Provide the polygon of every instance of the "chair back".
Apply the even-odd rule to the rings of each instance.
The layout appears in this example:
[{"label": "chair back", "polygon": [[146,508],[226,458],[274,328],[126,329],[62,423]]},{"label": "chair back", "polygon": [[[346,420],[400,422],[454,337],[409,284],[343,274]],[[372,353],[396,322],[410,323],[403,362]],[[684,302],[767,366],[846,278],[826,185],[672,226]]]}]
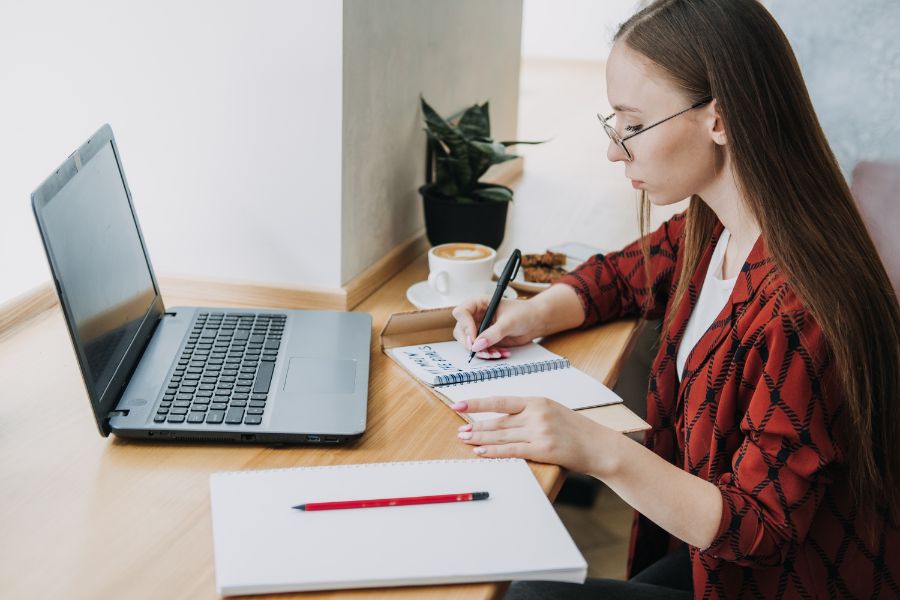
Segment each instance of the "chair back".
[{"label": "chair back", "polygon": [[858,163],[853,172],[851,190],[863,218],[890,279],[896,294],[900,295],[900,162],[864,161]]}]

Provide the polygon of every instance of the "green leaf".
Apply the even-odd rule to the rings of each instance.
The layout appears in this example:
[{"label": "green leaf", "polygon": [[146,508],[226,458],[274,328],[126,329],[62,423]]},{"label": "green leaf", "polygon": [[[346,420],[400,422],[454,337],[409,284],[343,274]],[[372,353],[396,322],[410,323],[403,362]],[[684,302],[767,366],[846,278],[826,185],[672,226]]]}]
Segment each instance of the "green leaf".
[{"label": "green leaf", "polygon": [[484,201],[501,202],[508,202],[513,200],[513,194],[512,190],[504,186],[491,186],[477,189],[472,193],[478,198]]},{"label": "green leaf", "polygon": [[486,102],[480,106],[476,104],[466,110],[460,119],[457,127],[464,136],[470,138],[490,138],[490,125],[488,109],[488,103]]},{"label": "green leaf", "polygon": [[424,130],[426,134],[429,144],[432,150],[438,157],[443,156],[447,156],[448,152],[447,149],[437,136],[428,129],[426,127]]},{"label": "green leaf", "polygon": [[[490,165],[502,163],[519,157],[518,155],[507,153],[505,147],[498,143],[490,143],[483,141],[475,141],[470,144],[489,154],[490,154],[491,161],[484,168],[485,172]],[[478,177],[483,176],[484,171],[482,171]]]},{"label": "green leaf", "polygon": [[542,144],[548,142],[552,140],[552,138],[546,140],[540,141],[503,141],[497,142],[505,147],[514,145],[523,144],[535,145]]},{"label": "green leaf", "polygon": [[472,186],[477,182],[477,181],[487,170],[495,159],[495,149],[492,145],[481,142],[469,142],[470,157],[469,162],[473,176]]},{"label": "green leaf", "polygon": [[449,158],[454,160],[438,170],[436,183],[443,183],[443,177],[452,176],[458,188],[462,190],[470,190],[477,178],[472,176],[472,167],[469,161],[471,160],[468,142],[457,129],[448,123],[441,117],[434,110],[424,99],[420,97],[426,124],[432,135],[449,150]]}]

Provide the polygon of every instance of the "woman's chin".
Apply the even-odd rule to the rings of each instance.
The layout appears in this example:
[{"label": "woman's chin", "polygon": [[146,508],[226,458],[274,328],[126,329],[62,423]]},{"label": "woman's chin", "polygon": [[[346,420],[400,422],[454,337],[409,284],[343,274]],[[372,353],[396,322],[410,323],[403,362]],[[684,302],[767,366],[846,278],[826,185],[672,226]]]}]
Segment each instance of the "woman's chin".
[{"label": "woman's chin", "polygon": [[645,195],[648,202],[654,206],[666,206],[674,204],[684,199],[685,198],[674,197],[657,193],[651,190],[644,189]]}]

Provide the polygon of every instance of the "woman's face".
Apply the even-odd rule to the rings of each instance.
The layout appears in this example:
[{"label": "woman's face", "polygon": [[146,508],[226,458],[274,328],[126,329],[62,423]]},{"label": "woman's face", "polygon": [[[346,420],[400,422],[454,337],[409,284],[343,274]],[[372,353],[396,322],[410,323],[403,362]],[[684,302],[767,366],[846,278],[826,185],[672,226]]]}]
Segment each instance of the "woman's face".
[{"label": "woman's face", "polygon": [[[649,201],[657,206],[671,204],[695,194],[702,195],[722,171],[724,133],[716,116],[714,103],[684,113],[624,142],[634,159],[628,162],[624,152],[610,140],[607,155],[610,161],[624,161],[626,177],[632,180],[633,187],[646,191]],[[623,138],[689,107],[692,101],[664,76],[652,63],[620,41],[613,46],[607,62],[606,73],[608,99],[616,115],[609,122]]]}]

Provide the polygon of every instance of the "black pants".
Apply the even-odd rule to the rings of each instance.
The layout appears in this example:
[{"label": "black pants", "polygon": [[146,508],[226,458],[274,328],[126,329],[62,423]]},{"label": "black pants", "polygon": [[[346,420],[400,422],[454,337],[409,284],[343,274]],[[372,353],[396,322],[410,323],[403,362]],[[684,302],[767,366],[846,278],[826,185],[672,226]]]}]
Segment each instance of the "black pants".
[{"label": "black pants", "polygon": [[512,583],[504,600],[540,600],[544,599],[575,600],[619,600],[692,599],[692,578],[689,554],[686,546],[682,545],[679,549],[671,553],[645,569],[628,581],[593,578],[588,578],[583,584],[543,581],[517,581]]}]

